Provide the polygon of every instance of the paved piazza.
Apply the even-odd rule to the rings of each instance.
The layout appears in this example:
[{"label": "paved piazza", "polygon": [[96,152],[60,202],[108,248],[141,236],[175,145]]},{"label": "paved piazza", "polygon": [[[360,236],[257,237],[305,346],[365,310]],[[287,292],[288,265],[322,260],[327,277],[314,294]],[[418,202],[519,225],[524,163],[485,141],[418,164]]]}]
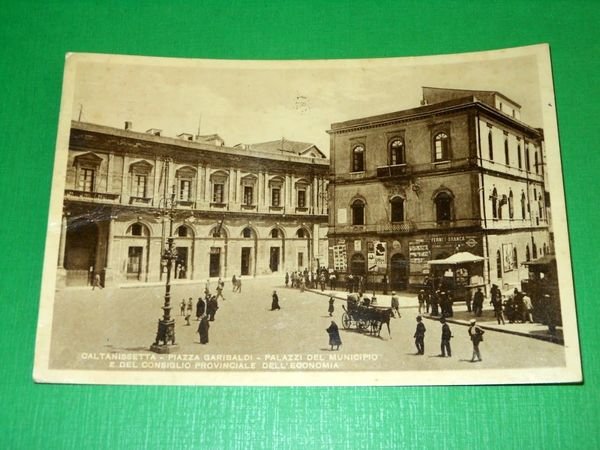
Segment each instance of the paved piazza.
[{"label": "paved piazza", "polygon": [[[172,287],[173,314],[176,320],[176,336],[179,347],[175,355],[157,355],[147,350],[154,340],[163,302],[164,286],[116,288],[91,291],[91,287],[57,291],[54,314],[51,360],[53,369],[166,368],[188,370],[217,370],[225,363],[231,364],[228,368],[280,370],[288,370],[294,366],[314,370],[451,370],[495,368],[555,367],[564,365],[564,346],[529,338],[491,331],[486,332],[484,342],[480,345],[483,363],[469,363],[472,347],[465,326],[452,325],[452,358],[439,358],[441,326],[437,321],[426,320],[425,356],[416,356],[413,337],[417,317],[416,299],[413,295],[401,296],[402,318],[391,319],[391,338],[384,327],[380,338],[342,328],[343,301],[336,300],[333,318],[339,326],[343,344],[338,352],[329,351],[327,329],[331,320],[328,314],[328,297],[283,287],[282,277],[244,279],[241,294],[231,292],[231,284],[227,281],[224,292],[226,300],[220,302],[215,321],[211,322],[209,343],[201,346],[197,332],[198,323],[194,315],[188,327],[179,310],[180,301],[192,297],[194,304],[205,286],[196,284],[176,285]],[[270,311],[271,294],[275,288],[279,294],[281,311]],[[211,281],[213,292],[217,282]]]}]

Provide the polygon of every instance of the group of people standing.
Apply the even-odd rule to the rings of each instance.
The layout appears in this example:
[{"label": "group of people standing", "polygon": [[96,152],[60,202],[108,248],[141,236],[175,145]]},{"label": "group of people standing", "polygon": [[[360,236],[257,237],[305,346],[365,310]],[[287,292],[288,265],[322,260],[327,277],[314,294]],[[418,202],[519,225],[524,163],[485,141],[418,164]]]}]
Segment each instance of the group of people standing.
[{"label": "group of people standing", "polygon": [[421,289],[418,294],[419,314],[427,313],[433,316],[452,317],[454,313],[453,308],[453,300],[451,295],[448,291],[440,289],[435,290],[431,289]]},{"label": "group of people standing", "polygon": [[[201,344],[208,344],[209,340],[209,335],[210,323],[215,321],[216,314],[219,308],[219,299],[226,301],[223,293],[224,287],[224,283],[220,277],[216,285],[214,295],[211,291],[210,282],[207,280],[205,284],[203,296],[198,297],[195,306],[195,315],[196,319],[199,323],[197,331],[198,332]],[[180,315],[184,317],[186,325],[190,325],[190,320],[194,307],[193,300],[191,296],[187,301],[183,298],[180,304]],[[234,292],[236,292],[236,285],[234,285]]]},{"label": "group of people standing", "polygon": [[307,288],[312,289],[319,289],[323,292],[328,282],[331,284],[332,290],[333,288],[332,279],[336,279],[334,274],[329,274],[323,267],[319,272],[309,271],[306,267],[303,271],[299,270],[290,272],[286,272],[284,282],[285,280],[285,287],[298,288],[302,291]]},{"label": "group of people standing", "polygon": [[[469,324],[468,333],[473,346],[473,353],[471,362],[477,362],[482,360],[479,348],[479,344],[483,341],[484,330],[478,326],[475,319],[471,319]],[[440,357],[452,357],[450,340],[454,337],[446,320],[445,317],[441,317],[440,322],[442,326],[441,329]],[[418,315],[416,319],[417,323],[414,335],[416,350],[417,348],[417,355],[424,355],[425,349],[425,338],[426,328],[423,322],[421,315]]]},{"label": "group of people standing", "polygon": [[505,324],[505,318],[511,323],[523,323],[528,322],[533,323],[533,306],[532,301],[528,294],[519,290],[514,288],[513,294],[504,301],[502,293],[497,285],[493,283],[490,293],[491,299],[490,303],[493,307],[495,316],[498,324]]}]

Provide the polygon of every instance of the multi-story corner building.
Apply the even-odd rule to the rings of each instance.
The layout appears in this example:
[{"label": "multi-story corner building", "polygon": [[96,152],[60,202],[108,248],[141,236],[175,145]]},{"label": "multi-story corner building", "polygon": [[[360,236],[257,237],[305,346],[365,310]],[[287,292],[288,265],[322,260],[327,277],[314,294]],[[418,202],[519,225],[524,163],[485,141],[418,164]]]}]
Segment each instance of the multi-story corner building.
[{"label": "multi-story corner building", "polygon": [[395,289],[421,284],[428,272],[428,260],[445,258],[460,251],[466,251],[485,258],[481,284],[516,285],[528,275],[521,263],[552,251],[546,208],[543,131],[520,121],[521,105],[498,92],[427,88],[423,89],[422,105],[416,108],[332,124],[329,131],[331,144],[330,213],[329,224],[330,266],[340,272],[367,275],[367,279],[375,281],[385,275]]},{"label": "multi-story corner building", "polygon": [[201,280],[213,277],[252,276],[327,265],[327,192],[329,162],[315,145],[284,140],[250,146],[227,147],[219,135],[200,136],[184,133],[175,138],[161,136],[161,131],[156,129],[140,132],[133,131],[128,121],[123,129],[72,121],[69,147],[59,254],[59,285],[84,285],[98,273],[105,285],[116,285],[127,282],[149,282],[163,279],[166,268],[161,256],[171,225],[177,254],[172,276],[178,279]]}]

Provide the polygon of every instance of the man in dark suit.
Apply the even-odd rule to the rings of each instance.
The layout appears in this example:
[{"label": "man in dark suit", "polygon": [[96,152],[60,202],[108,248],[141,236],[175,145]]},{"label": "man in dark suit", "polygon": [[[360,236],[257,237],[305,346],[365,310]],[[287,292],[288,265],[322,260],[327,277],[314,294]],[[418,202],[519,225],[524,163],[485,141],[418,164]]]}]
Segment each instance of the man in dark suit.
[{"label": "man in dark suit", "polygon": [[417,355],[424,355],[424,338],[426,330],[425,326],[422,322],[422,317],[418,315],[416,319],[417,323],[416,330],[414,335],[416,348],[417,348]]},{"label": "man in dark suit", "polygon": [[452,338],[452,334],[449,326],[446,322],[445,318],[443,316],[440,320],[442,325],[441,344],[441,358],[446,356],[451,357],[451,352],[450,339]]}]

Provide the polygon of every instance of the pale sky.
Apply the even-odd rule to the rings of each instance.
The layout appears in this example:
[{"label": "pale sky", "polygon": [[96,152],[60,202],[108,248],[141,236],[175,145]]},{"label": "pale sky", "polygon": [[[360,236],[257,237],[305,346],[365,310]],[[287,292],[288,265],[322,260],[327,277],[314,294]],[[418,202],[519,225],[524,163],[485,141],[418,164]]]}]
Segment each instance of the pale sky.
[{"label": "pale sky", "polygon": [[175,136],[183,132],[196,133],[200,122],[201,134],[218,133],[228,146],[276,140],[283,138],[314,143],[329,155],[329,137],[326,132],[331,123],[416,107],[420,104],[422,86],[498,91],[522,105],[521,119],[532,126],[541,127],[542,123],[537,61],[534,56],[508,57],[504,54],[499,57],[476,57],[477,61],[451,63],[431,58],[273,62],[185,60],[104,58],[99,62],[83,59],[77,62],[75,97],[72,107],[72,118],[77,120],[82,104],[82,121],[121,128],[126,120],[133,121],[133,130],[143,132],[150,128],[163,129],[163,136]]}]

